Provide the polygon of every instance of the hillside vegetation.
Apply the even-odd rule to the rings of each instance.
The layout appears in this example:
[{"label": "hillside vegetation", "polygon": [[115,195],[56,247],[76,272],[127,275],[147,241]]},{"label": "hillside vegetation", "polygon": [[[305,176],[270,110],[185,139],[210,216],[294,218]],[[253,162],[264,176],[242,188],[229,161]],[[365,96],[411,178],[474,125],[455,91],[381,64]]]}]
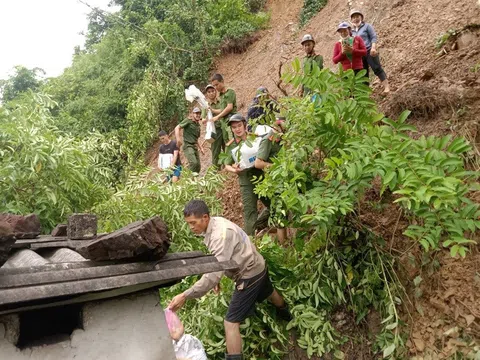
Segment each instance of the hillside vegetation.
[{"label": "hillside vegetation", "polygon": [[[480,94],[475,54],[480,54],[479,42],[461,46],[463,33],[477,34],[478,27],[464,27],[479,14],[475,4],[443,1],[439,9],[425,0],[365,3],[365,7],[380,35],[385,64],[395,92],[384,100],[367,86],[362,75],[333,68],[301,70],[299,40],[303,32],[311,32],[317,39],[317,48],[329,65],[338,21],[345,18],[350,6],[337,0],[324,1],[160,0],[113,0],[122,9],[114,15],[92,10],[85,48],[77,48],[71,65],[60,77],[39,81],[35,69],[17,68],[17,75],[1,84],[8,87],[0,113],[0,212],[39,213],[45,232],[74,212],[92,211],[98,214],[102,231],[111,231],[136,220],[161,215],[172,233],[172,251],[205,250],[200,239],[191,234],[181,212],[185,203],[192,198],[204,198],[215,214],[227,213],[239,222],[238,211],[218,202],[227,195],[238,205],[239,194],[234,181],[210,169],[200,178],[185,171],[177,184],[163,184],[142,159],[162,128],[170,132],[187,111],[183,88],[193,83],[203,87],[214,69],[224,74],[228,86],[237,89],[240,111],[244,111],[256,87],[266,84],[273,93],[281,94],[278,84],[290,95],[279,97],[279,105],[287,119],[282,149],[256,191],[272,199],[271,225],[289,227],[290,242],[282,247],[269,234],[254,240],[267,262],[273,282],[289,302],[295,320],[287,324],[278,321],[271,306],[260,304],[257,313],[241,325],[246,359],[322,358],[351,359],[402,358],[475,359],[480,356],[480,259],[478,248],[480,223],[477,134]],[[224,357],[223,317],[232,291],[231,280],[223,279],[223,293],[189,302],[180,314],[188,332],[201,339],[211,359]],[[176,285],[160,291],[164,302],[193,283],[196,278],[188,278]],[[292,90],[306,84],[317,95],[316,100],[294,96]],[[440,39],[436,38],[450,29],[464,29]],[[449,15],[445,22],[437,21],[445,9]],[[410,36],[399,36],[399,28]],[[424,23],[432,28],[423,33]]]}]

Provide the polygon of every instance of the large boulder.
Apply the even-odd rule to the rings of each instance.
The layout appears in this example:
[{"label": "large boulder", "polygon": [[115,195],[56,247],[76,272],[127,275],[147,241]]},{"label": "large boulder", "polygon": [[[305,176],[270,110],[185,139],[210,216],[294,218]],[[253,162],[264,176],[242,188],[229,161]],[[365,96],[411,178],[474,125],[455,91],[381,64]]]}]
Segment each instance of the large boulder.
[{"label": "large boulder", "polygon": [[41,232],[41,227],[39,218],[36,214],[32,214],[24,216],[22,215],[17,215],[6,213],[0,213],[0,225],[11,228],[11,230],[14,234],[17,239],[32,239],[37,237]]},{"label": "large boulder", "polygon": [[92,214],[74,214],[69,216],[67,226],[67,238],[74,240],[82,240],[95,238],[97,234],[97,219],[96,215]]},{"label": "large boulder", "polygon": [[161,218],[157,216],[147,220],[134,222],[114,232],[97,238],[76,249],[80,254],[89,259],[99,261],[106,260],[125,259],[148,260],[156,260],[161,258],[167,253],[170,243],[170,237],[167,226]]},{"label": "large boulder", "polygon": [[15,243],[16,239],[11,227],[7,224],[1,224],[0,222],[0,267],[8,260],[10,251],[13,244]]}]

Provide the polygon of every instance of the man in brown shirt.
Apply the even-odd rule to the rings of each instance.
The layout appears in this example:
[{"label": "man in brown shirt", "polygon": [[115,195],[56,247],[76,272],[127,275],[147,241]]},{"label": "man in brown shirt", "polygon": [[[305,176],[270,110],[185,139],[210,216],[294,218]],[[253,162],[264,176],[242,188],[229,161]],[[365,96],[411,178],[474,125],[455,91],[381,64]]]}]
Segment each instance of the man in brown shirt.
[{"label": "man in brown shirt", "polygon": [[219,284],[223,274],[235,281],[235,289],[224,322],[227,350],[226,359],[243,359],[242,350],[242,342],[240,332],[240,323],[253,314],[256,302],[261,302],[267,299],[277,307],[277,315],[284,320],[290,320],[291,316],[283,298],[273,287],[270,281],[263,257],[259,253],[245,232],[235,224],[222,217],[211,217],[207,205],[201,200],[192,200],[185,206],[184,216],[193,233],[205,236],[204,243],[219,261],[234,260],[238,265],[238,271],[225,271],[206,274],[189,289],[173,298],[168,307],[175,312],[184,305],[186,300],[201,297],[213,288],[217,294],[220,290]]}]

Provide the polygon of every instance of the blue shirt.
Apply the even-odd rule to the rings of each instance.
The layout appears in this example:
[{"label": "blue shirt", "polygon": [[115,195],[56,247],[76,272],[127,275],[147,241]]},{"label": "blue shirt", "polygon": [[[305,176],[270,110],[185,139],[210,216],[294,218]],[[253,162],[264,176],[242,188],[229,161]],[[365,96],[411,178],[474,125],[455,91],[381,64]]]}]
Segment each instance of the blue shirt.
[{"label": "blue shirt", "polygon": [[377,43],[377,35],[372,25],[362,22],[359,27],[357,30],[356,28],[356,30],[352,28],[352,34],[355,36],[360,36],[364,42],[366,47],[368,51],[371,49],[372,43]]}]

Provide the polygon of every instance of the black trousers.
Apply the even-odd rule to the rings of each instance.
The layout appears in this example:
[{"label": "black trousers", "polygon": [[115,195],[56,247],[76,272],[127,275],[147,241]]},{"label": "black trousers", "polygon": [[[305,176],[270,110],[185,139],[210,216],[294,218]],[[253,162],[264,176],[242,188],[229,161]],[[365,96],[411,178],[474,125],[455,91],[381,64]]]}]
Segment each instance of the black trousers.
[{"label": "black trousers", "polygon": [[369,69],[371,68],[376,76],[382,81],[386,80],[387,76],[381,65],[380,60],[380,58],[378,54],[374,57],[370,55],[370,50],[367,50],[367,56],[366,56],[362,58],[363,64],[364,69],[367,71],[366,77],[369,78]]}]

